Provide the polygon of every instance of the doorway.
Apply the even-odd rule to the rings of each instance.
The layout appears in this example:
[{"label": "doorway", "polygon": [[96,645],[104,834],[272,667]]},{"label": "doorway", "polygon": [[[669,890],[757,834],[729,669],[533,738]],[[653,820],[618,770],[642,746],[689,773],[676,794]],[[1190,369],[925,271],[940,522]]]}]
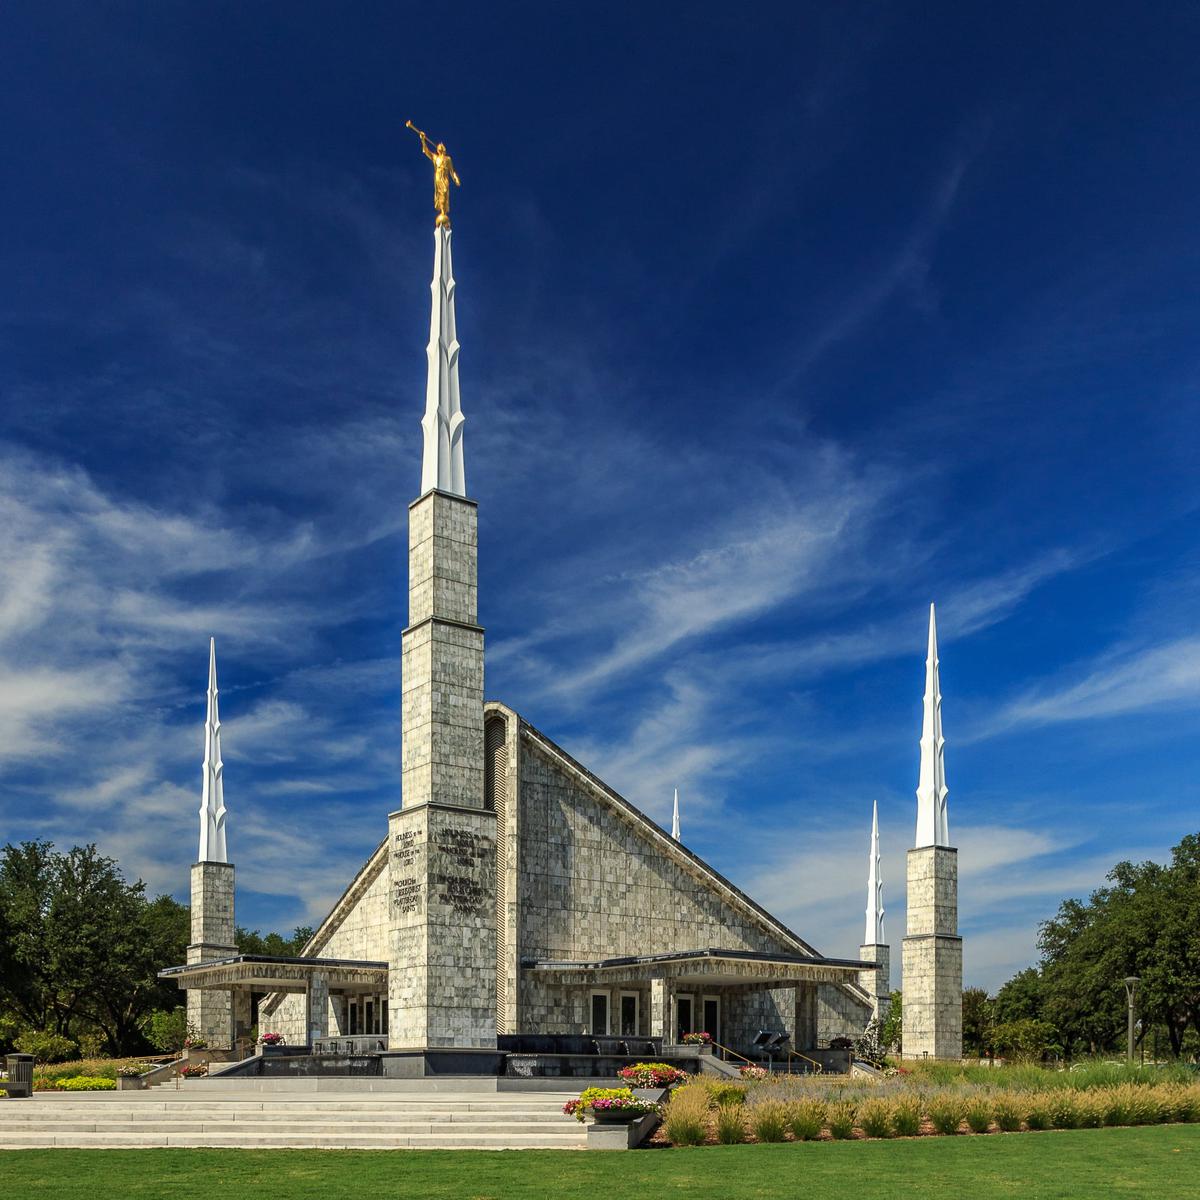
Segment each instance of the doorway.
[{"label": "doorway", "polygon": [[624,1037],[639,1035],[639,996],[637,992],[621,992],[619,998],[619,1035]]},{"label": "doorway", "polygon": [[677,1043],[681,1042],[684,1034],[695,1031],[694,1016],[694,995],[676,995],[676,1035],[675,1039]]},{"label": "doorway", "polygon": [[702,1015],[701,1030],[709,1033],[713,1041],[717,1043],[721,1042],[720,1000],[719,996],[707,995],[702,998]]},{"label": "doorway", "polygon": [[591,993],[591,1025],[590,1032],[594,1035],[606,1036],[610,1033],[609,1024],[609,993],[605,991],[596,991]]}]

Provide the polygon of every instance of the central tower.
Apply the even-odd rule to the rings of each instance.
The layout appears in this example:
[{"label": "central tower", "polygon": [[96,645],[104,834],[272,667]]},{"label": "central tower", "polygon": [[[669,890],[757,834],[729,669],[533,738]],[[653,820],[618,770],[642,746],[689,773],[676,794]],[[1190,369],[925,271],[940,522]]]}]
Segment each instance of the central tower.
[{"label": "central tower", "polygon": [[466,497],[452,259],[452,235],[447,218],[435,227],[421,495],[409,507],[409,623],[402,641],[402,808],[389,816],[389,1037],[392,1048],[495,1047],[495,813],[485,809],[483,684],[484,632],[477,621],[477,505]]}]

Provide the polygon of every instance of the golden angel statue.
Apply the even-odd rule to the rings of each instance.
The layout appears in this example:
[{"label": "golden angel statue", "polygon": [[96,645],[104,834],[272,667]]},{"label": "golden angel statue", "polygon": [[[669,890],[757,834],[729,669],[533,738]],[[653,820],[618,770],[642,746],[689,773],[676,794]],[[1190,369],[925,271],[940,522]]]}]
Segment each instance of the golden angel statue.
[{"label": "golden angel statue", "polygon": [[435,225],[449,227],[450,223],[449,213],[450,199],[449,186],[451,179],[456,186],[461,186],[461,182],[455,170],[452,159],[443,143],[437,143],[435,149],[431,149],[430,141],[425,132],[419,129],[409,119],[405,126],[417,133],[421,139],[422,151],[434,164],[434,203],[438,213]]}]

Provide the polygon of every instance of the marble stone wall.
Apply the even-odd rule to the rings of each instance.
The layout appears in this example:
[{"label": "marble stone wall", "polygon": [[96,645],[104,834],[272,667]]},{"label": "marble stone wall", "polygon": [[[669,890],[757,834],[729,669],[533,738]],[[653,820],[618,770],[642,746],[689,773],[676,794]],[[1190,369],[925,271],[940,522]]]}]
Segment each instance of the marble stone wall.
[{"label": "marble stone wall", "polygon": [[957,850],[950,848],[929,846],[908,851],[908,933],[903,942],[902,984],[903,992],[903,1054],[905,1058],[962,1059],[962,942],[957,933]]},{"label": "marble stone wall", "polygon": [[885,944],[860,945],[859,952],[860,960],[876,963],[876,969],[862,972],[860,976],[860,985],[872,998],[872,1016],[884,1020],[890,1007],[890,947]]},{"label": "marble stone wall", "polygon": [[[191,943],[187,948],[187,962],[191,964],[229,957],[237,953],[235,943],[234,888],[235,868],[230,863],[200,862],[191,867]],[[214,1048],[230,1048],[234,1039],[234,1016],[232,996],[228,990],[191,988],[187,992],[186,1002],[188,1026]]]},{"label": "marble stone wall", "polygon": [[391,1047],[495,1047],[496,979],[495,816],[491,811],[426,805],[392,814],[389,826],[390,921],[389,948],[389,1022]]}]

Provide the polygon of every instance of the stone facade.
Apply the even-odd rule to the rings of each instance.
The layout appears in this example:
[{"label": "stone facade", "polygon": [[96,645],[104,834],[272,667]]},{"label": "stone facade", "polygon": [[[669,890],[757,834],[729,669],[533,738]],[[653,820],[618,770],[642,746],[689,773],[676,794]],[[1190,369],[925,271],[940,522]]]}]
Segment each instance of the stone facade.
[{"label": "stone facade", "polygon": [[[227,958],[237,953],[235,941],[234,892],[234,864],[210,861],[193,864],[191,871],[191,942],[187,948],[187,962],[191,964]],[[235,1030],[232,996],[227,990],[194,989],[187,992],[187,1019],[190,1031],[203,1038],[214,1048],[230,1048],[239,1031]],[[241,1015],[248,1030],[248,1014]]]},{"label": "stone facade", "polygon": [[872,1015],[881,1021],[886,1018],[890,1005],[890,947],[885,944],[871,944],[859,946],[859,958],[864,961],[876,963],[875,969],[861,972],[860,985],[872,999]]},{"label": "stone facade", "polygon": [[483,631],[477,624],[477,509],[472,501],[431,491],[410,506],[409,555],[409,627],[402,636],[402,796],[405,809],[428,801],[482,809],[484,785],[483,680]]},{"label": "stone facade", "polygon": [[495,1047],[496,912],[495,889],[495,815],[487,811],[428,804],[391,814],[389,830],[389,869],[391,877],[389,963],[390,1046],[395,1047]]},{"label": "stone facade", "polygon": [[910,1058],[962,1059],[962,940],[957,931],[957,850],[948,847],[926,846],[908,851],[907,878],[907,931],[903,946],[903,1057]]}]

